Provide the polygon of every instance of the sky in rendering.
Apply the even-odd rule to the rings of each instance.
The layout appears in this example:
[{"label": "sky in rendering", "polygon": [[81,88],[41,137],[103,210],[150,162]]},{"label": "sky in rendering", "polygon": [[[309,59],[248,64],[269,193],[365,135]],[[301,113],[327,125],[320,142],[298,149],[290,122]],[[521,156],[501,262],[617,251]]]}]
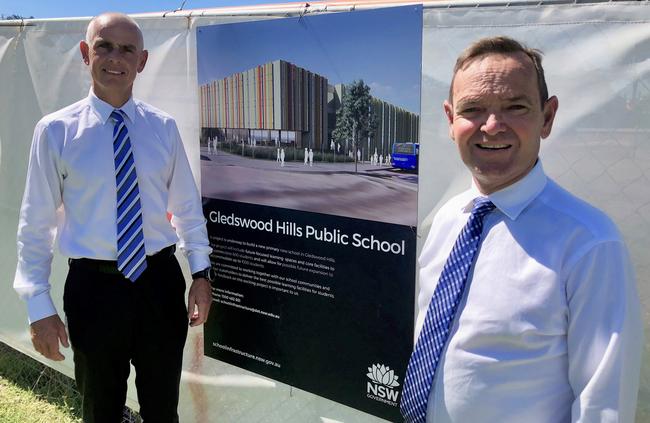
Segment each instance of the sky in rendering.
[{"label": "sky in rendering", "polygon": [[420,111],[420,91],[422,10],[420,6],[401,7],[344,13],[309,15],[299,18],[288,18],[200,27],[197,30],[198,79],[201,84],[253,68],[259,65],[280,59],[284,60],[327,78],[329,84],[350,83],[361,78],[371,89],[371,95],[416,113]]}]

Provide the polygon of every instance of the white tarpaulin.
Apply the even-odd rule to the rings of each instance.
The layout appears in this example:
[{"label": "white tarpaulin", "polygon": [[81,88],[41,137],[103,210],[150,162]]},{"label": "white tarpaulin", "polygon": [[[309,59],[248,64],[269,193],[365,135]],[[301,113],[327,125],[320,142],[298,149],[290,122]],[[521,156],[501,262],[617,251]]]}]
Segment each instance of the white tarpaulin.
[{"label": "white tarpaulin", "polygon": [[[424,12],[422,84],[419,220],[420,244],[427,233],[432,212],[448,198],[468,186],[469,178],[448,135],[441,104],[447,94],[455,56],[468,44],[481,36],[503,34],[513,36],[543,51],[549,91],[559,97],[560,108],[551,137],[542,143],[542,160],[549,175],[582,198],[605,210],[621,228],[632,254],[642,299],[647,332],[650,307],[650,6],[647,2],[619,2],[595,4],[468,7],[428,7]],[[16,230],[34,124],[44,115],[86,96],[90,79],[77,50],[88,20],[62,20],[31,21],[27,26],[0,26],[0,269],[5,281],[0,286],[0,340],[38,359],[29,339],[25,307],[11,288],[16,261]],[[182,422],[371,422],[379,419],[308,393],[203,356],[202,330],[191,330],[186,344],[181,392],[180,416]],[[135,96],[175,115],[195,176],[199,178],[199,126],[195,31],[197,26],[263,18],[259,17],[194,16],[182,17],[148,16],[139,18],[150,54],[148,64],[135,85]],[[637,417],[638,422],[650,421],[650,357],[647,353],[642,372]],[[59,310],[67,266],[64,257],[55,254],[52,276],[52,293]],[[72,376],[72,353],[67,349],[65,362],[46,364]],[[128,402],[137,405],[132,380]],[[285,14],[269,9],[269,17],[280,18]]]}]

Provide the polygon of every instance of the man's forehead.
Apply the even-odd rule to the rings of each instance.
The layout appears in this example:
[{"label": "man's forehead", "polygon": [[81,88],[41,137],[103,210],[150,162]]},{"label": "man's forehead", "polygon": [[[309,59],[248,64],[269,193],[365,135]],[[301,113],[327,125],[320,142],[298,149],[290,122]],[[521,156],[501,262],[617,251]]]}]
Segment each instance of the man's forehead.
[{"label": "man's forehead", "polygon": [[504,99],[520,99],[534,96],[537,92],[536,75],[533,63],[525,54],[514,54],[487,54],[479,57],[464,66],[457,73],[454,78],[453,95],[456,100],[475,101],[487,95],[496,95]]},{"label": "man's forehead", "polygon": [[534,65],[530,57],[522,52],[514,52],[512,53],[487,53],[467,61],[464,65],[458,72],[467,72],[469,69],[481,71],[486,71],[507,63],[510,69],[514,71],[526,71],[535,72]]},{"label": "man's forehead", "polygon": [[123,40],[127,39],[130,41],[121,44],[132,44],[143,48],[143,37],[141,32],[137,25],[125,16],[110,14],[105,14],[94,18],[89,25],[89,33],[91,36],[89,41],[94,41],[98,38],[105,39],[119,38]]},{"label": "man's forehead", "polygon": [[91,43],[95,44],[99,42],[107,42],[118,45],[125,46],[132,46],[134,47],[141,46],[140,40],[135,36],[127,37],[123,32],[116,36],[116,34],[108,31],[100,30],[94,36]]}]

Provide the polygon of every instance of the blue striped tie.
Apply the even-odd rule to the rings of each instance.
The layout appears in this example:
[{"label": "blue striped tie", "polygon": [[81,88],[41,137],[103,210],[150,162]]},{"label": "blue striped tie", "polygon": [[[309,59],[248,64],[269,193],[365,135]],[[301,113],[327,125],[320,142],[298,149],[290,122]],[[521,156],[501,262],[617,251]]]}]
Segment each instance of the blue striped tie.
[{"label": "blue striped tie", "polygon": [[483,218],[496,207],[485,197],[476,199],[469,219],[457,239],[444,267],[428,308],[423,327],[410,359],[405,377],[400,408],[406,422],[411,423],[425,423],[428,398],[432,385],[434,374],[442,351],[447,341],[451,324],[463,293],[468,274],[478,248],[483,226]]},{"label": "blue striped tie", "polygon": [[118,268],[125,277],[133,282],[137,280],[147,266],[143,232],[142,213],[135,165],[132,152],[130,139],[121,110],[116,110],[111,113],[111,117],[115,122],[113,133],[113,142],[117,195],[117,249],[118,253],[117,260]]}]

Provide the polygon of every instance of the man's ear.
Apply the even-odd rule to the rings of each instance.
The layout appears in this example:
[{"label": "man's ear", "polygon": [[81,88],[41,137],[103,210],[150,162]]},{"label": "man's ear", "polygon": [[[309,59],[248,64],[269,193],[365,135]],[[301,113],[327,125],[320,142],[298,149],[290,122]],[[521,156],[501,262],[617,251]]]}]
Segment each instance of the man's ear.
[{"label": "man's ear", "polygon": [[80,51],[84,62],[87,66],[89,63],[89,45],[85,42],[87,41],[82,40],[79,45]]},{"label": "man's ear", "polygon": [[540,135],[542,139],[546,138],[550,135],[552,128],[555,116],[559,106],[559,99],[555,96],[551,96],[545,103],[543,107],[543,112],[544,122],[541,131]]},{"label": "man's ear", "polygon": [[148,52],[147,50],[143,50],[140,57],[140,62],[138,66],[137,71],[139,73],[143,71],[145,67],[148,57]]},{"label": "man's ear", "polygon": [[446,99],[443,103],[443,108],[447,119],[449,132],[449,136],[453,141],[454,139],[453,126],[454,115],[453,110],[453,105],[447,100]]}]

